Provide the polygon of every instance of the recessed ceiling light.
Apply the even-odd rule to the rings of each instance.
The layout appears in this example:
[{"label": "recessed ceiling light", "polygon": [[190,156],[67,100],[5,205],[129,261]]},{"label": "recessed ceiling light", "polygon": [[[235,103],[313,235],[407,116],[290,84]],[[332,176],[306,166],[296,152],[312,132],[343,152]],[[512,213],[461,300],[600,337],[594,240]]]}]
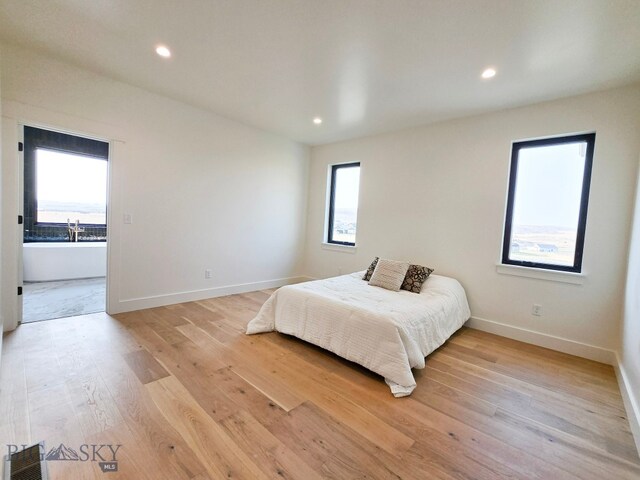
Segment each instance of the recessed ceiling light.
[{"label": "recessed ceiling light", "polygon": [[495,76],[497,72],[496,71],[494,68],[487,68],[482,72],[481,77],[484,79],[489,79]]},{"label": "recessed ceiling light", "polygon": [[322,123],[322,118],[318,117],[316,117],[313,119],[313,123],[317,125],[323,124]]},{"label": "recessed ceiling light", "polygon": [[165,58],[169,58],[171,56],[171,52],[170,51],[166,46],[161,45],[156,48],[156,53],[160,56]]}]

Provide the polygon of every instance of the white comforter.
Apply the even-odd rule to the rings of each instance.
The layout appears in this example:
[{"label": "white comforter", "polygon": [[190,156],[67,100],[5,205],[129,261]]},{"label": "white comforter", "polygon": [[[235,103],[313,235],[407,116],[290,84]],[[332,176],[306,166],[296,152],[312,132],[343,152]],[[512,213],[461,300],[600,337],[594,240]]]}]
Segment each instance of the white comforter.
[{"label": "white comforter", "polygon": [[282,287],[267,300],[257,315],[247,326],[247,334],[276,331],[294,336],[333,352],[342,357],[357,363],[383,376],[395,397],[408,396],[416,386],[411,368],[424,368],[426,356],[445,342],[471,315],[464,290],[458,281],[448,277],[432,275],[427,279],[420,294],[405,291],[395,292],[372,286],[362,279],[364,271],[347,275]]}]

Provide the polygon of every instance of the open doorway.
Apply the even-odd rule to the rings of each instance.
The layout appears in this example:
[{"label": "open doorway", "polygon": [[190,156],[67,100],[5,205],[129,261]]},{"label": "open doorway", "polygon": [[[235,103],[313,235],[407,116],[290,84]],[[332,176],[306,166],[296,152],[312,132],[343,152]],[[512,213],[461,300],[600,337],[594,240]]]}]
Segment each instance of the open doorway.
[{"label": "open doorway", "polygon": [[23,323],[45,320],[105,311],[106,299],[107,242],[107,189],[109,144],[101,141],[32,127],[24,126],[24,136],[23,213]]}]

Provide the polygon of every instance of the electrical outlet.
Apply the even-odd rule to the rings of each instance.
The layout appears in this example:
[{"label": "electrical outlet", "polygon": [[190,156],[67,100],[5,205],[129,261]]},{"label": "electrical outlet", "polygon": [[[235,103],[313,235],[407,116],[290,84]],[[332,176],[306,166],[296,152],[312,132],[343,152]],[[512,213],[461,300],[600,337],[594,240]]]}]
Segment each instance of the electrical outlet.
[{"label": "electrical outlet", "polygon": [[125,213],[123,216],[123,223],[126,224],[132,224],[132,214],[128,213]]},{"label": "electrical outlet", "polygon": [[211,279],[212,277],[212,270],[208,269],[206,269],[205,272],[205,279]]},{"label": "electrical outlet", "polygon": [[532,307],[532,312],[531,310],[532,315],[537,316],[542,316],[543,314],[543,310],[542,305],[536,304],[535,303]]}]

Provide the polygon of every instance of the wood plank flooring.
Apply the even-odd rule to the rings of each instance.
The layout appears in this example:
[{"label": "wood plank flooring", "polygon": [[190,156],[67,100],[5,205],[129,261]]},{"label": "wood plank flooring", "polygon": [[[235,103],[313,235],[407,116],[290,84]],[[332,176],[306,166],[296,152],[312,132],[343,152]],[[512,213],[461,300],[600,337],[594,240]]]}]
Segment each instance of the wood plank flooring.
[{"label": "wood plank flooring", "polygon": [[[418,386],[410,398],[394,399],[380,376],[297,339],[275,333],[247,336],[242,332],[272,291],[262,291],[112,316],[97,314],[25,325],[4,337],[0,378],[0,448],[45,440],[48,450],[62,444],[80,453],[84,445],[122,445],[117,452],[118,473],[102,473],[99,461],[49,461],[49,472],[52,479],[165,479],[169,480],[240,479],[630,479],[640,479],[640,464],[612,367],[465,328],[427,358],[427,368],[415,372]],[[112,460],[108,447],[102,447],[101,458]]]}]

